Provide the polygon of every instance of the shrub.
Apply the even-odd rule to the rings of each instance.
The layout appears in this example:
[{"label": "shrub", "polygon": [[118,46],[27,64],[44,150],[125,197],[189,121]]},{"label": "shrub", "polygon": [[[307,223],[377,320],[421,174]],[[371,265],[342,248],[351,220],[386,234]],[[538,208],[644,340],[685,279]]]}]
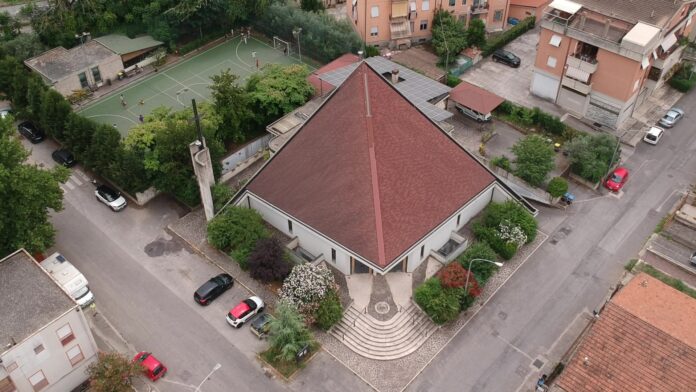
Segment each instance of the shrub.
[{"label": "shrub", "polygon": [[621,152],[619,141],[611,135],[603,134],[582,135],[569,142],[566,146],[570,163],[571,171],[576,174],[589,181],[598,182],[607,174],[609,167],[613,166],[620,158]]},{"label": "shrub", "polygon": [[365,43],[364,46],[365,52],[364,54],[366,58],[369,57],[379,56],[380,54],[379,48]]},{"label": "shrub", "polygon": [[519,140],[511,149],[516,156],[515,165],[515,174],[533,186],[538,186],[542,184],[548,174],[555,167],[555,154],[552,145],[539,135],[531,135]]},{"label": "shrub", "polygon": [[315,321],[318,327],[325,331],[331,328],[335,324],[340,321],[343,315],[343,309],[339,297],[335,290],[331,290],[320,303],[315,313]]},{"label": "shrub", "polygon": [[209,222],[207,228],[208,240],[210,244],[218,249],[231,253],[242,268],[246,268],[246,259],[256,244],[259,239],[268,237],[269,233],[263,222],[261,215],[256,211],[252,209],[234,206],[230,206],[222,213]]},{"label": "shrub", "polygon": [[512,111],[514,106],[515,105],[510,102],[506,100],[501,103],[495,110],[496,113],[503,114],[510,114]]},{"label": "shrub", "polygon": [[459,288],[464,287],[468,273],[459,263],[450,263],[438,272],[438,277],[440,280],[442,286],[446,288]]},{"label": "shrub", "polygon": [[284,361],[294,361],[297,354],[304,346],[309,345],[312,341],[311,334],[298,311],[292,304],[281,301],[276,310],[275,319],[270,322],[269,338],[270,348],[273,352],[276,359]]},{"label": "shrub", "polygon": [[255,279],[265,283],[276,281],[282,281],[290,272],[291,267],[286,258],[285,252],[277,239],[268,237],[270,238],[262,238],[257,241],[253,250],[249,255],[247,259],[247,264],[250,271],[250,275]]},{"label": "shrub", "polygon": [[90,364],[87,370],[89,377],[89,391],[104,392],[127,391],[132,390],[132,379],[140,374],[141,370],[141,365],[133,362],[125,356],[116,352],[99,352],[97,361]]},{"label": "shrub", "polygon": [[214,211],[217,213],[225,204],[225,203],[231,199],[233,195],[233,191],[230,187],[223,183],[215,183],[211,188],[212,200],[213,198]]},{"label": "shrub", "polygon": [[484,211],[482,222],[486,227],[493,228],[498,228],[501,223],[508,222],[514,225],[519,226],[527,237],[526,244],[535,239],[537,230],[537,223],[533,216],[523,207],[515,201],[509,200],[503,203],[490,203]]},{"label": "shrub", "polygon": [[414,300],[436,324],[443,324],[449,321],[456,319],[460,310],[460,306],[459,299],[461,290],[443,288],[439,279],[432,277],[416,288],[414,295]]},{"label": "shrub", "polygon": [[487,227],[478,223],[474,225],[474,233],[477,239],[477,240],[485,242],[499,255],[504,259],[507,260],[511,259],[515,254],[517,250],[517,246],[516,243],[503,240],[496,229],[492,227]]},{"label": "shrub", "polygon": [[670,78],[668,82],[670,86],[681,92],[685,93],[689,91],[696,83],[696,79],[692,80],[688,79],[682,79],[675,76]]},{"label": "shrub", "polygon": [[491,54],[496,50],[501,48],[516,38],[535,26],[535,17],[531,16],[526,18],[508,30],[492,39],[489,39],[484,46],[482,54],[483,56],[487,56]]},{"label": "shrub", "polygon": [[510,160],[505,156],[504,155],[499,157],[495,157],[491,159],[491,163],[495,166],[499,167],[509,172],[513,171]]},{"label": "shrub", "polygon": [[553,177],[549,182],[547,186],[547,190],[552,197],[560,197],[564,195],[568,190],[568,183],[564,178],[560,177]]},{"label": "shrub", "polygon": [[296,265],[285,280],[280,292],[280,298],[296,307],[305,317],[305,320],[310,324],[313,320],[315,310],[319,307],[320,303],[331,291],[336,289],[336,286],[333,275],[329,269],[323,265],[315,266],[308,263]]},{"label": "shrub", "polygon": [[446,77],[446,85],[450,87],[454,87],[461,83],[461,79],[455,75],[448,73]]},{"label": "shrub", "polygon": [[[474,259],[481,259],[495,261],[497,257],[495,251],[485,242],[475,242],[459,257],[458,261],[465,269],[469,268],[469,262]],[[485,285],[488,280],[499,268],[494,264],[485,262],[473,262],[471,265],[470,270],[481,285]]]}]

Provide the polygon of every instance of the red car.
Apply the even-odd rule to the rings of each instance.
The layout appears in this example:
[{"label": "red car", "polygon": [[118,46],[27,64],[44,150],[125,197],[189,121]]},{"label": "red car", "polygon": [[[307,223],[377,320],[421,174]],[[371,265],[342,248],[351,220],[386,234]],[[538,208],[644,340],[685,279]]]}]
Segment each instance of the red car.
[{"label": "red car", "polygon": [[142,366],[143,370],[147,377],[153,381],[155,381],[165,375],[167,371],[167,367],[163,364],[150,353],[144,351],[135,355],[133,359],[133,363],[138,363]]},{"label": "red car", "polygon": [[624,185],[627,181],[629,177],[629,170],[623,167],[617,167],[612,173],[605,182],[605,187],[611,191],[618,192]]},{"label": "red car", "polygon": [[263,312],[264,308],[264,303],[260,297],[254,296],[244,300],[232,309],[231,309],[226,318],[228,324],[236,328],[240,328],[244,323],[252,318],[257,314]]}]

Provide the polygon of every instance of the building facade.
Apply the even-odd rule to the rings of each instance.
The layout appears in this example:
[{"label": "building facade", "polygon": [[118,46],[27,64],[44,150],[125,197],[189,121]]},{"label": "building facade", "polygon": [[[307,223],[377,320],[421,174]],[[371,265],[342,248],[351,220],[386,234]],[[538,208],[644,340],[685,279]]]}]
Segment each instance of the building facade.
[{"label": "building facade", "polygon": [[600,1],[596,0],[554,0],[546,9],[542,18],[540,35],[531,88],[533,94],[556,103],[573,114],[587,119],[599,125],[614,128],[619,127],[650,94],[667,80],[673,67],[679,62],[684,48],[679,43],[683,37],[687,37],[693,28],[694,0],[657,0],[646,2],[627,0]]},{"label": "building facade", "polygon": [[0,391],[5,392],[63,392],[72,390],[87,380],[86,368],[97,359],[97,347],[81,308],[77,304],[39,264],[25,250],[19,250],[0,261]]},{"label": "building facade", "polygon": [[508,16],[509,0],[379,0],[350,0],[346,6],[348,19],[364,41],[369,45],[394,48],[407,48],[412,44],[425,42],[431,39],[433,18],[436,10],[442,9],[450,12],[467,25],[472,19],[482,19],[488,32],[504,30]]}]

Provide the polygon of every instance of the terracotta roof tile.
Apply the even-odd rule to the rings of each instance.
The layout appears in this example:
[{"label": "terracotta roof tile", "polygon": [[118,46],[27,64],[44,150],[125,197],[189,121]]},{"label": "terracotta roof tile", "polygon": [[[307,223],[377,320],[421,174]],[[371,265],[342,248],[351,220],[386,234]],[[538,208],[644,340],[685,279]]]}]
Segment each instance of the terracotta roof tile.
[{"label": "terracotta roof tile", "polygon": [[450,98],[455,102],[484,114],[490,113],[497,107],[504,102],[504,98],[475,85],[463,81],[450,92]]},{"label": "terracotta roof tile", "polygon": [[249,183],[246,189],[381,268],[385,268],[404,252],[492,183],[495,179],[490,173],[407,100],[386,80],[363,62],[320,108]]}]

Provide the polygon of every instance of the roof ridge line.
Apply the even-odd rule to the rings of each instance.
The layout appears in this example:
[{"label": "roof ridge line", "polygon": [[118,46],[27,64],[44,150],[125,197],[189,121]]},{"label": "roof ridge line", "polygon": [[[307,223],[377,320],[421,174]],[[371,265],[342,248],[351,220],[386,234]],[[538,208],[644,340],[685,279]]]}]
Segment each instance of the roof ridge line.
[{"label": "roof ridge line", "polygon": [[375,150],[374,133],[371,111],[367,72],[363,71],[364,91],[365,96],[366,112],[365,120],[366,124],[368,143],[368,150],[372,191],[372,195],[375,220],[375,229],[377,238],[378,264],[381,265],[386,262],[386,257],[381,210],[381,202],[379,188],[379,183],[377,173],[377,166]]}]

